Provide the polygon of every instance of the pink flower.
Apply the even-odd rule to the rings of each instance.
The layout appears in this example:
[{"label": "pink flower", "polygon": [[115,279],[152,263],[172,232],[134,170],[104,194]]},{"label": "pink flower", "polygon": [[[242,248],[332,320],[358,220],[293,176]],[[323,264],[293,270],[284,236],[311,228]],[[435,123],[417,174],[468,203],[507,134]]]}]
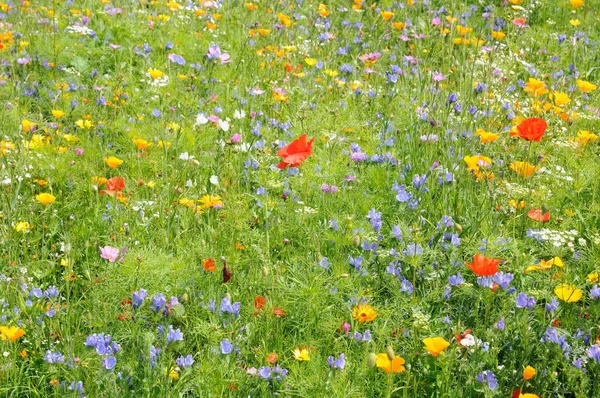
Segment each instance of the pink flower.
[{"label": "pink flower", "polygon": [[111,263],[113,263],[117,261],[122,262],[124,261],[124,256],[128,249],[123,247],[123,250],[109,246],[99,247],[100,251],[100,257],[107,260]]},{"label": "pink flower", "polygon": [[239,134],[233,134],[230,139],[231,139],[232,142],[237,144],[238,143],[241,141],[241,135]]}]

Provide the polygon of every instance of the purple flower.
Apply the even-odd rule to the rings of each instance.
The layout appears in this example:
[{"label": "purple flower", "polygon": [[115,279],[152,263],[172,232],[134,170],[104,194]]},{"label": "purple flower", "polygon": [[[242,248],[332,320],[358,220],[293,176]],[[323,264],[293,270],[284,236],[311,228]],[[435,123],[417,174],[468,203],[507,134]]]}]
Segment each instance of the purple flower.
[{"label": "purple flower", "polygon": [[228,297],[224,297],[221,304],[220,311],[233,314],[236,318],[238,317],[241,305],[241,303],[237,302],[233,304],[231,304],[231,299]]},{"label": "purple flower", "polygon": [[514,277],[514,275],[510,273],[505,273],[501,271],[499,271],[492,277],[493,281],[499,285],[504,291],[508,288]]},{"label": "purple flower", "polygon": [[333,355],[328,357],[327,361],[330,367],[334,369],[338,369],[343,370],[345,366],[345,356],[342,352],[342,355],[341,353],[337,359],[334,359]]},{"label": "purple flower", "polygon": [[228,339],[224,339],[220,344],[220,347],[221,353],[227,355],[231,353],[233,349],[233,345],[230,343]]},{"label": "purple flower", "polygon": [[520,292],[516,298],[516,307],[519,308],[533,308],[535,305],[536,301],[534,297],[533,296],[529,297],[525,294],[526,293]]},{"label": "purple flower", "polygon": [[372,226],[375,231],[375,232],[379,232],[381,228],[383,225],[381,218],[382,213],[381,212],[377,212],[373,207],[369,212],[367,216],[367,217],[370,221]]},{"label": "purple flower", "polygon": [[158,312],[166,303],[166,299],[164,295],[162,293],[158,293],[153,297],[152,302],[151,308],[154,312]]},{"label": "purple flower", "polygon": [[456,275],[451,275],[453,276],[448,277],[448,281],[450,285],[451,286],[455,286],[464,283],[464,280],[459,271]]},{"label": "purple flower", "polygon": [[193,358],[191,354],[190,354],[185,357],[181,356],[176,360],[177,365],[181,368],[192,366],[194,362]]},{"label": "purple flower", "polygon": [[596,283],[591,290],[590,292],[590,296],[592,299],[596,299],[600,298],[600,289]]},{"label": "purple flower", "polygon": [[209,60],[215,60],[219,59],[221,62],[221,64],[225,64],[231,62],[230,56],[227,52],[222,52],[219,46],[215,44],[215,45],[209,47],[208,51],[206,55],[207,56]]},{"label": "purple flower", "polygon": [[546,304],[545,308],[547,312],[552,312],[556,311],[559,305],[558,300],[557,302],[556,298],[553,298],[551,302]]},{"label": "purple flower", "polygon": [[63,355],[58,351],[57,352],[53,352],[47,349],[44,359],[47,363],[52,364],[60,363],[64,363],[65,359]]},{"label": "purple flower", "polygon": [[110,370],[114,368],[117,362],[115,357],[111,356],[108,356],[102,360],[102,365],[106,370]]},{"label": "purple flower", "polygon": [[172,53],[168,55],[168,58],[170,61],[179,65],[185,65],[186,63],[185,59],[182,56]]},{"label": "purple flower", "polygon": [[151,345],[149,351],[149,358],[150,364],[151,364],[153,368],[155,365],[161,350]]},{"label": "purple flower", "polygon": [[143,288],[138,291],[134,292],[132,295],[132,306],[134,309],[138,308],[142,305],[144,300],[147,295],[147,291]]},{"label": "purple flower", "polygon": [[494,328],[495,326],[498,330],[503,331],[505,328],[505,319],[503,316],[498,322],[494,324]]},{"label": "purple flower", "polygon": [[183,334],[178,327],[178,329],[173,329],[173,325],[169,325],[169,331],[167,335],[167,343],[169,343],[177,341],[183,341]]},{"label": "purple flower", "polygon": [[600,347],[598,344],[594,344],[586,351],[589,358],[594,359],[595,361],[600,363]]},{"label": "purple flower", "polygon": [[486,383],[490,389],[490,390],[494,390],[499,387],[497,380],[495,376],[491,371],[487,370],[486,370],[476,375],[476,380],[482,383]]}]

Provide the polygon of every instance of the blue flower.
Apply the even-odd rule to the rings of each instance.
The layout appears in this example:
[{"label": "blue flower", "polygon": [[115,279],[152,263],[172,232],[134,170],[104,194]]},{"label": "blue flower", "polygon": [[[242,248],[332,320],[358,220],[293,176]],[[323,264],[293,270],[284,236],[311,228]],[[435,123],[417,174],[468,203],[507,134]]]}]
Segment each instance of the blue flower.
[{"label": "blue flower", "polygon": [[516,307],[519,308],[532,308],[535,306],[536,302],[535,298],[533,296],[529,297],[524,293],[522,292],[517,295],[516,300]]},{"label": "blue flower", "polygon": [[499,385],[495,376],[491,371],[487,370],[486,370],[476,375],[476,380],[482,383],[486,383],[490,389],[491,390],[495,390]]},{"label": "blue flower", "polygon": [[185,357],[181,356],[176,360],[177,365],[181,368],[192,366],[194,362],[193,358],[191,354],[190,354]]},{"label": "blue flower", "polygon": [[112,356],[107,356],[109,357],[104,358],[102,362],[103,367],[107,370],[110,370],[114,368],[116,364],[116,358]]},{"label": "blue flower", "polygon": [[230,354],[233,350],[233,346],[229,341],[228,339],[224,339],[220,344],[221,353],[226,355]]},{"label": "blue flower", "polygon": [[334,369],[338,369],[343,370],[345,366],[345,356],[342,352],[342,355],[341,353],[337,359],[334,359],[333,355],[328,357],[327,361],[330,367]]},{"label": "blue flower", "polygon": [[183,341],[183,334],[178,327],[178,329],[173,329],[173,325],[169,325],[169,331],[167,335],[167,343],[169,343],[177,341]]},{"label": "blue flower", "polygon": [[140,289],[140,290],[133,293],[132,296],[132,306],[134,309],[138,308],[142,305],[144,300],[147,295],[147,291],[144,289]]}]

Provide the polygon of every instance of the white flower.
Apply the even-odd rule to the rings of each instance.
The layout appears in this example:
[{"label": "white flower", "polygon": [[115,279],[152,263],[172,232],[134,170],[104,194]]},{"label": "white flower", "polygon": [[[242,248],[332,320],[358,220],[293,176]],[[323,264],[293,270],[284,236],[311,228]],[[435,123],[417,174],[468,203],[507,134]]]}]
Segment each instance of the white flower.
[{"label": "white flower", "polygon": [[199,113],[196,117],[195,125],[203,125],[209,122],[208,118],[202,113]]},{"label": "white flower", "polygon": [[216,186],[220,185],[219,184],[219,181],[218,176],[214,175],[213,174],[210,178],[210,183]]},{"label": "white flower", "polygon": [[218,123],[219,126],[223,131],[227,132],[229,129],[230,128],[229,119],[225,120],[219,120]]},{"label": "white flower", "polygon": [[233,118],[236,119],[243,119],[246,115],[245,111],[243,110],[236,110],[234,113]]},{"label": "white flower", "polygon": [[194,158],[194,156],[190,156],[187,151],[179,155],[179,159],[185,161],[186,161],[190,160]]}]

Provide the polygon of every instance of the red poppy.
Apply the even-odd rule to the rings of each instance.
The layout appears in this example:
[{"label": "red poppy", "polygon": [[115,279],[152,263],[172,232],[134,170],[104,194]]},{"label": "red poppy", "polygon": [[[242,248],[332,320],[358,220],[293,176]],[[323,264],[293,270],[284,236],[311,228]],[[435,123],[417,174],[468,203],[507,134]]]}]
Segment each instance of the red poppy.
[{"label": "red poppy", "polygon": [[280,169],[284,169],[288,166],[293,167],[297,167],[301,165],[307,157],[312,155],[312,145],[314,138],[308,142],[306,134],[304,134],[287,146],[280,149],[276,154],[284,159],[276,166]]},{"label": "red poppy", "polygon": [[267,302],[267,300],[265,297],[258,295],[260,296],[256,296],[254,300],[254,304],[255,310],[253,315],[256,316],[258,315],[258,312],[262,310]]},{"label": "red poppy", "polygon": [[111,196],[112,197],[114,197],[115,193],[119,193],[124,189],[125,181],[123,177],[114,177],[112,178],[107,180],[106,183],[106,190],[102,190],[101,189],[100,194],[107,194]]},{"label": "red poppy", "polygon": [[528,217],[533,220],[535,221],[542,222],[548,222],[550,219],[550,214],[549,212],[543,213],[542,209],[533,209],[527,213]]},{"label": "red poppy", "polygon": [[273,308],[273,314],[278,317],[286,316],[285,315],[285,311],[279,308]]},{"label": "red poppy", "polygon": [[272,364],[276,363],[278,360],[278,354],[275,352],[270,352],[266,358],[266,361]]},{"label": "red poppy", "polygon": [[470,264],[465,262],[465,265],[469,268],[478,276],[492,276],[498,272],[498,266],[501,261],[500,259],[487,258],[481,254],[476,254],[472,263]]},{"label": "red poppy", "polygon": [[517,127],[518,132],[520,137],[526,140],[531,141],[535,141],[539,142],[547,128],[547,123],[543,119],[539,118],[529,118],[520,123]]},{"label": "red poppy", "polygon": [[512,398],[519,398],[520,394],[521,396],[521,390],[519,389],[515,389],[517,390],[513,390],[511,397]]}]

